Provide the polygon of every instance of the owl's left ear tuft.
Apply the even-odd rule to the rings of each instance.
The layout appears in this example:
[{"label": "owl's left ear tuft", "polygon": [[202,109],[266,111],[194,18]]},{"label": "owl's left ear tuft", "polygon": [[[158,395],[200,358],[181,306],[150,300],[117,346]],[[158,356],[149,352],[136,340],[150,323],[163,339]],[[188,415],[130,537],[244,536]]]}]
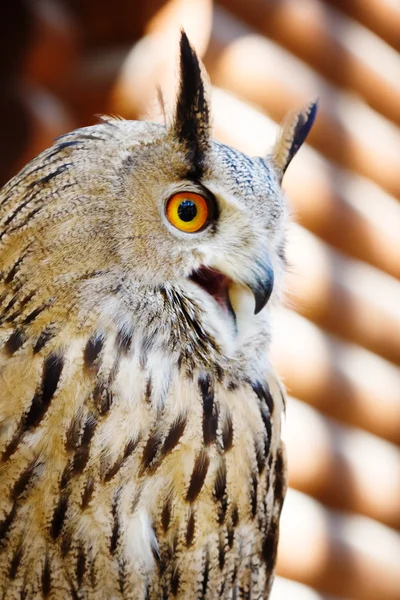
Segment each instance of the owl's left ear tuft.
[{"label": "owl's left ear tuft", "polygon": [[319,102],[315,101],[308,105],[302,110],[289,114],[283,124],[272,153],[272,159],[280,181],[281,181],[286,170],[291,161],[307,137],[315,120]]},{"label": "owl's left ear tuft", "polygon": [[201,70],[198,58],[185,33],[182,29],[180,43],[180,85],[176,105],[175,117],[172,127],[174,136],[185,146],[189,161],[193,169],[192,176],[195,176],[197,171],[202,168],[204,161],[204,154],[209,145],[210,137],[210,117]]}]

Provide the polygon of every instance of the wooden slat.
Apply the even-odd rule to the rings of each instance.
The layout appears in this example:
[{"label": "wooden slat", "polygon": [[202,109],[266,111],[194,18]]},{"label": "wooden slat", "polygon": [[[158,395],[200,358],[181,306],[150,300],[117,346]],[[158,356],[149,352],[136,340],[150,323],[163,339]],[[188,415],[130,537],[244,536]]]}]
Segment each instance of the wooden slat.
[{"label": "wooden slat", "polygon": [[360,345],[393,362],[400,365],[400,285],[398,281],[369,266],[344,256],[323,243],[319,239],[300,227],[292,226],[288,233],[288,261],[290,266],[285,287],[287,294],[288,305],[307,318],[336,335]]},{"label": "wooden slat", "polygon": [[23,63],[26,56],[26,48],[29,44],[31,40],[31,13],[30,6],[26,0],[14,0],[11,2],[3,2],[1,8],[0,31],[0,76],[3,88],[9,80],[14,78]]},{"label": "wooden slat", "polygon": [[282,0],[275,2],[260,0],[250,0],[246,2],[239,0],[219,0],[219,3],[267,37],[276,41],[337,85],[360,94],[370,106],[399,125],[400,121],[400,58],[395,51],[358,23],[330,7],[321,0]]},{"label": "wooden slat", "polygon": [[364,429],[378,436],[398,444],[400,443],[400,369],[360,347],[342,342],[324,333],[309,321],[292,312],[283,309],[274,311],[273,320],[273,332],[272,361],[287,387],[290,394],[312,405],[323,412],[341,421]]},{"label": "wooden slat", "polygon": [[293,218],[305,227],[346,254],[365,261],[400,280],[400,247],[396,242],[400,228],[400,205],[397,199],[390,196],[372,182],[346,170],[338,168],[318,155],[304,148],[292,163],[285,176],[283,184],[293,207]]},{"label": "wooden slat", "polygon": [[365,600],[400,600],[400,535],[376,522],[361,516],[350,516],[325,509],[321,504],[298,492],[289,490],[284,506],[281,521],[281,535],[278,559],[278,574],[298,581],[329,594]]},{"label": "wooden slat", "polygon": [[284,437],[288,453],[289,485],[316,498],[329,506],[355,513],[359,513],[381,522],[395,529],[400,529],[400,513],[399,509],[400,487],[400,448],[362,430],[345,426],[337,421],[323,416],[311,406],[289,397],[284,428]]},{"label": "wooden slat", "polygon": [[[81,127],[98,122],[97,115],[110,113],[122,116],[126,116],[111,106],[110,100],[115,82],[130,50],[127,45],[119,48],[104,50],[89,50],[83,53],[77,66],[63,81],[59,88],[59,93],[73,110]],[[132,116],[138,118],[137,114]]]},{"label": "wooden slat", "polygon": [[89,47],[97,47],[132,43],[138,39],[143,33],[147,22],[154,12],[166,3],[166,0],[137,1],[129,0],[114,0],[112,4],[109,0],[64,0],[67,6],[72,9],[81,27],[85,40],[85,44]]},{"label": "wooden slat", "polygon": [[316,591],[305,585],[280,577],[276,577],[273,586],[270,597],[270,600],[335,600],[332,596],[321,595]]},{"label": "wooden slat", "polygon": [[37,0],[29,4],[30,14],[30,38],[25,58],[20,69],[21,76],[28,81],[45,86],[49,89],[57,88],[58,83],[66,76],[77,60],[79,51],[79,29],[71,11],[59,0]]},{"label": "wooden slat", "polygon": [[400,6],[397,0],[326,0],[326,2],[335,6],[352,17],[356,19],[400,52]]}]

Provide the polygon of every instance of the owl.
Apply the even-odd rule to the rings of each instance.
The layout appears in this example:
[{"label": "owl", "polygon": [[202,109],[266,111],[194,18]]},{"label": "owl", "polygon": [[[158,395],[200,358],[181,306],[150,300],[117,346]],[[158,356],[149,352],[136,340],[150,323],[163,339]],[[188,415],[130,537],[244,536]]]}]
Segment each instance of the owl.
[{"label": "owl", "polygon": [[270,156],[251,158],[212,139],[210,114],[202,68],[184,32],[180,42],[180,80],[174,117],[165,125],[105,118],[101,123],[64,135],[6,184],[0,194],[0,585],[1,598],[71,600],[268,599],[274,572],[280,515],[286,487],[285,454],[279,435],[285,393],[268,360],[271,306],[278,301],[285,264],[285,232],[288,210],[280,187],[283,173],[310,130],[316,111],[315,103],[288,118]]}]

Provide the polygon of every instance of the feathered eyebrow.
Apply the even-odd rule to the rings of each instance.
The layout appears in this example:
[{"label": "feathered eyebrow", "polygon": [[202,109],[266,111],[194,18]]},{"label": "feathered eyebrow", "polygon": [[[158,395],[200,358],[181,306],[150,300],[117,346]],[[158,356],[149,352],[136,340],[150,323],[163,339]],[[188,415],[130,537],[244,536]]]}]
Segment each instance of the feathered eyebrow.
[{"label": "feathered eyebrow", "polygon": [[210,144],[210,122],[209,109],[205,94],[204,84],[201,73],[199,61],[195,52],[191,46],[184,31],[182,30],[180,44],[180,85],[176,105],[175,117],[172,127],[173,134],[185,148],[189,164],[189,168],[186,177],[193,180],[200,180],[204,173],[206,152]]}]

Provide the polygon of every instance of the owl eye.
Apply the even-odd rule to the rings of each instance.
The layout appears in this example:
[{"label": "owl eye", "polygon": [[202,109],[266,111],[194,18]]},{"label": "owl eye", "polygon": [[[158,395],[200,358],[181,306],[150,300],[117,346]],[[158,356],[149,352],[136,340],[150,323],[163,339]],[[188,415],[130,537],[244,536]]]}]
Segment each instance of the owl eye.
[{"label": "owl eye", "polygon": [[167,218],[172,225],[183,232],[190,233],[198,232],[210,221],[211,213],[208,201],[202,196],[198,194],[190,192],[183,192],[173,195],[168,201],[166,211]]}]

